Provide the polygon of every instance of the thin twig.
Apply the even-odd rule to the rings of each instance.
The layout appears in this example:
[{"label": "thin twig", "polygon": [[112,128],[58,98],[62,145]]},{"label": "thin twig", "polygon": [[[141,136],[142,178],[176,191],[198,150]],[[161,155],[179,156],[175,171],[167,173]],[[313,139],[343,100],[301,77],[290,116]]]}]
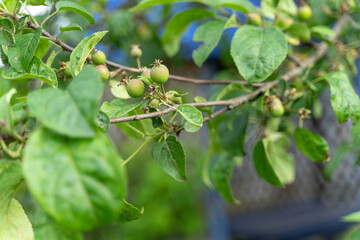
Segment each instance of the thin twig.
[{"label": "thin twig", "polygon": [[294,62],[297,66],[301,66],[302,64],[302,62],[296,57],[292,55],[288,54],[287,57],[288,59]]},{"label": "thin twig", "polygon": [[139,70],[141,71],[142,67],[141,64],[140,57],[136,57],[136,59],[137,65]]}]

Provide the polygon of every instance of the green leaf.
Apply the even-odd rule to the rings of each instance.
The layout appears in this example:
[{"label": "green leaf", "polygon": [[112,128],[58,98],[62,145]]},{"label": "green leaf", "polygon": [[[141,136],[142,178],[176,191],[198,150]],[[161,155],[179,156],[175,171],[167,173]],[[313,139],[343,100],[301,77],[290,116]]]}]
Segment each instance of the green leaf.
[{"label": "green leaf", "polygon": [[95,20],[92,16],[85,8],[78,4],[72,1],[60,1],[56,3],[56,8],[58,11],[65,10],[74,12],[82,16],[86,19],[92,24],[96,23],[95,22]]},{"label": "green leaf", "polygon": [[318,25],[317,26],[311,27],[311,31],[314,33],[325,36],[329,36],[333,37],[336,36],[336,33],[330,28],[326,26]]},{"label": "green leaf", "polygon": [[13,22],[9,19],[5,18],[6,19],[0,19],[0,45],[9,46],[9,45],[12,46],[15,44],[15,40],[14,36],[15,32],[15,27]]},{"label": "green leaf", "polygon": [[227,119],[221,122],[218,128],[219,135],[221,144],[225,150],[229,153],[234,156],[245,156],[245,149],[244,145],[245,143],[245,139],[248,123],[248,114],[241,111],[242,112],[237,114],[234,116],[227,113]]},{"label": "green leaf", "polygon": [[238,27],[237,21],[237,17],[236,13],[233,13],[227,20],[225,25],[224,28],[225,29],[233,27]]},{"label": "green leaf", "polygon": [[47,60],[46,63],[47,66],[50,67],[51,67],[53,63],[55,58],[57,55],[58,54],[62,51],[61,50],[56,52],[54,49],[50,54],[50,55]]},{"label": "green leaf", "polygon": [[114,97],[121,99],[128,99],[132,98],[128,95],[126,88],[126,86],[121,84],[120,83],[119,81],[111,80],[109,82],[111,92]]},{"label": "green leaf", "polygon": [[19,8],[20,7],[18,3],[17,5],[18,1],[19,0],[4,0],[0,1],[3,2],[8,10],[11,12],[17,12],[17,11]]},{"label": "green leaf", "polygon": [[[11,107],[13,114],[15,123],[20,122],[20,118],[21,120],[23,116],[27,114],[26,113],[27,104],[23,102],[19,102],[11,106]],[[17,98],[16,98],[17,100],[19,99]]]},{"label": "green leaf", "polygon": [[360,211],[359,211],[352,213],[346,216],[342,217],[342,221],[351,222],[360,222]]},{"label": "green leaf", "polygon": [[332,29],[326,26],[319,25],[317,26],[311,27],[311,29],[310,29],[312,34],[315,35],[319,36],[321,39],[325,40],[329,38],[330,37],[334,37],[336,34]]},{"label": "green leaf", "polygon": [[231,189],[230,184],[231,177],[234,169],[235,164],[232,156],[228,154],[222,154],[211,167],[210,172],[210,177],[211,181],[214,186],[224,199],[228,201],[236,204],[240,204],[240,201],[239,201],[233,197]]},{"label": "green leaf", "polygon": [[193,133],[198,131],[202,128],[191,124],[184,119],[183,118],[183,122],[182,123],[184,127],[184,129],[186,132]]},{"label": "green leaf", "polygon": [[333,72],[325,75],[325,79],[329,82],[331,93],[331,104],[335,114],[337,117],[339,123],[347,121],[349,118],[353,118],[353,123],[355,124],[359,122],[360,118],[360,101],[359,97],[355,92],[353,88],[347,75],[343,72]]},{"label": "green leaf", "polygon": [[4,123],[0,124],[5,126],[1,127],[0,128],[6,133],[7,133],[11,134],[15,132],[14,120],[14,116],[11,107],[10,102],[13,96],[16,92],[16,90],[15,89],[11,89],[7,94],[3,95],[0,99],[0,121]]},{"label": "green leaf", "polygon": [[27,5],[31,5],[35,6],[42,5],[46,5],[45,1],[47,0],[28,0],[27,3]]},{"label": "green leaf", "polygon": [[[21,165],[20,161],[13,161],[1,160],[0,163],[0,221],[0,239],[18,239],[16,234],[24,233],[30,230],[27,228],[26,221],[21,215],[16,216],[16,203],[13,202],[13,197],[16,190],[23,180]],[[28,237],[31,235],[26,235],[27,239],[33,239]],[[17,219],[15,218],[20,217]],[[31,224],[30,229],[31,231]]]},{"label": "green leaf", "polygon": [[25,150],[23,165],[25,178],[32,194],[45,212],[47,213],[60,224],[72,230],[82,231],[91,229],[99,225],[105,224],[115,220],[117,218],[122,206],[122,202],[126,189],[126,179],[121,165],[122,161],[117,155],[116,151],[110,140],[103,134],[97,134],[95,138],[89,139],[68,139],[60,136],[44,128],[36,130],[30,137]]},{"label": "green leaf", "polygon": [[101,81],[99,72],[93,67],[87,66],[77,75],[67,88],[67,92],[70,93],[72,99],[75,103],[83,116],[88,120],[88,123],[93,123],[95,118],[98,113],[98,106],[100,102],[103,93],[104,85]]},{"label": "green leaf", "polygon": [[[13,85],[14,84],[10,81],[8,81],[1,77],[2,73],[0,76],[1,85],[0,83],[0,97],[1,97],[10,91]],[[0,71],[1,74],[2,72],[5,68],[1,68]]]},{"label": "green leaf", "polygon": [[16,29],[17,31],[21,31],[26,27],[30,17],[28,16],[30,15],[25,15],[25,14],[20,18],[19,18],[17,22]]},{"label": "green leaf", "polygon": [[[19,161],[8,161],[2,159],[0,162],[0,190],[1,188],[0,195],[0,218],[1,218],[0,222],[4,223],[8,208],[15,191],[22,181],[23,179],[21,164]],[[0,229],[2,225],[4,225],[0,224]]]},{"label": "green leaf", "polygon": [[276,2],[277,1],[271,0],[262,0],[261,3],[261,8],[264,15],[266,17],[273,19],[275,18],[275,14],[280,15],[280,16],[285,14],[286,15],[294,17],[297,16],[297,6],[294,1],[295,0],[280,0]]},{"label": "green leaf", "polygon": [[202,127],[203,125],[203,117],[201,111],[200,111],[196,108],[193,106],[185,104],[180,104],[176,109],[181,115],[184,119],[192,125],[199,127]]},{"label": "green leaf", "polygon": [[44,57],[51,47],[52,45],[48,38],[44,37],[41,37],[38,45],[35,51],[35,56],[41,59]]},{"label": "green leaf", "polygon": [[301,39],[302,41],[307,42],[309,41],[311,37],[311,33],[309,28],[308,27],[305,23],[294,23],[286,30],[286,34],[287,33],[295,37],[297,37]]},{"label": "green leaf", "polygon": [[22,207],[20,203],[16,199],[12,199],[8,207],[9,208],[4,209],[6,215],[1,215],[0,222],[0,239],[15,240],[19,239],[30,240],[34,240],[34,235],[33,230],[31,224]]},{"label": "green leaf", "polygon": [[143,214],[143,210],[144,209],[140,210],[134,206],[124,200],[123,201],[123,205],[122,207],[117,221],[123,223],[133,221],[139,219]]},{"label": "green leaf", "polygon": [[48,215],[41,211],[41,212],[37,213],[34,220],[34,224],[33,226],[36,240],[83,240],[82,235],[81,233],[72,231],[65,228],[59,225],[52,220]]},{"label": "green leaf", "polygon": [[70,25],[64,27],[60,27],[60,31],[62,32],[71,31],[82,31],[82,27],[79,25],[75,23],[73,23],[69,24]]},{"label": "green leaf", "polygon": [[[16,203],[13,202],[13,197],[16,190],[23,180],[21,165],[20,161],[13,161],[1,160],[0,163],[0,221],[0,239],[18,239],[16,235],[22,233],[28,232],[26,221],[21,215],[16,216],[16,212],[13,212],[17,209]],[[28,237],[31,235],[26,235],[27,239],[33,239]],[[15,218],[20,217],[17,219]],[[31,224],[30,229],[31,231]]]},{"label": "green leaf", "polygon": [[109,129],[110,124],[110,120],[108,116],[108,115],[101,111],[99,111],[96,117],[95,122],[97,125],[102,131],[106,133]]},{"label": "green leaf", "polygon": [[181,143],[177,140],[175,136],[170,135],[164,140],[155,144],[152,149],[152,156],[162,169],[166,172],[176,180],[181,182],[187,179],[186,173],[185,160],[185,154]]},{"label": "green leaf", "polygon": [[257,172],[265,181],[271,184],[276,185],[283,186],[283,185],[280,180],[275,171],[275,170],[270,161],[267,157],[266,150],[263,142],[261,139],[255,146],[253,151],[254,165]]},{"label": "green leaf", "polygon": [[148,77],[144,77],[140,75],[140,76],[137,77],[137,79],[142,80],[144,83],[145,84],[148,86],[152,85],[153,83],[154,85],[154,81],[152,81],[152,79]]},{"label": "green leaf", "polygon": [[356,240],[360,239],[360,230],[358,229],[356,230],[351,234],[351,238],[348,240]]},{"label": "green leaf", "polygon": [[18,72],[14,69],[12,68],[6,69],[6,70],[2,72],[2,77],[6,79],[16,80],[25,79],[35,79],[33,78],[39,79],[45,82],[54,87],[57,87],[58,85],[57,77],[53,69],[42,62],[39,58],[34,56],[31,62],[27,71],[23,73]]},{"label": "green leaf", "polygon": [[110,119],[111,118],[116,118],[120,117],[125,116],[130,112],[137,108],[138,107],[143,103],[141,102],[134,102],[134,103],[123,101],[125,100],[117,99],[116,99],[111,102],[112,103],[104,102],[102,105],[100,109],[102,111],[108,115]]},{"label": "green leaf", "polygon": [[108,31],[103,31],[101,32],[96,32],[82,40],[73,51],[70,56],[70,67],[71,73],[74,77],[79,74],[79,73],[82,69],[86,60],[93,49],[96,45],[104,36],[107,32]]},{"label": "green leaf", "polygon": [[230,8],[243,13],[252,12],[258,12],[258,11],[254,5],[250,2],[246,0],[205,0],[205,4],[209,4],[215,7],[225,7]]},{"label": "green leaf", "polygon": [[289,145],[289,141],[287,137],[283,134],[277,133],[273,133],[268,137],[261,140],[255,145],[253,153],[254,162],[255,168],[258,174],[267,182],[274,185],[284,186],[284,184],[288,184],[294,181],[295,175],[293,157],[285,151]]},{"label": "green leaf", "polygon": [[95,136],[94,130],[87,120],[82,114],[74,101],[69,94],[59,89],[54,89],[48,88],[46,89],[40,89],[29,94],[28,101],[29,111],[47,127],[61,134],[71,137],[77,138],[79,137],[86,138]]},{"label": "green leaf", "polygon": [[28,68],[33,58],[36,49],[40,40],[40,37],[42,33],[42,28],[37,28],[34,33],[27,34],[23,35],[20,35],[15,38],[15,45],[13,46],[9,46],[8,53],[9,62],[10,64],[16,71],[21,72],[28,70]]},{"label": "green leaf", "polygon": [[184,10],[177,14],[172,18],[168,21],[165,27],[164,34],[161,40],[165,51],[167,55],[171,57],[175,55],[179,51],[181,38],[183,33],[191,22],[202,19],[212,17],[214,16],[214,13],[202,8],[194,8],[192,9]]},{"label": "green leaf", "polygon": [[231,54],[240,73],[249,83],[258,82],[262,82],[272,74],[280,65],[286,57],[288,49],[288,45],[284,35],[281,31],[274,27],[265,28],[265,29],[254,26],[246,25],[239,28],[232,39],[231,46]]},{"label": "green leaf", "polygon": [[307,129],[301,128],[297,128],[294,133],[294,135],[295,143],[301,152],[309,158],[315,162],[319,162],[328,161],[330,160],[330,156],[328,143],[320,136],[314,133]]},{"label": "green leaf", "polygon": [[98,112],[97,108],[102,94],[103,84],[100,80],[100,75],[94,67],[89,66],[83,69],[77,77],[75,77],[65,92],[59,89],[40,89],[29,94],[28,101],[29,111],[47,127],[61,134],[71,137],[93,137],[95,133],[93,127],[96,116]]},{"label": "green leaf", "polygon": [[202,43],[199,47],[199,48],[193,51],[192,56],[196,64],[197,64],[200,68],[210,54],[215,48],[220,40],[225,26],[225,22],[221,20],[214,20],[206,22],[199,27],[196,30],[194,34],[193,41],[198,42],[202,42]]}]

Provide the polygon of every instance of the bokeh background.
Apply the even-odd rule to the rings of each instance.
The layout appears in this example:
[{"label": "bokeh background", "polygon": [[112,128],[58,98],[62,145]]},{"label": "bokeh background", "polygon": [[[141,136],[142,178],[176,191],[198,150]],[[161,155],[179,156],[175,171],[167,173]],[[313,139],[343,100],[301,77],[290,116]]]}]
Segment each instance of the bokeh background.
[{"label": "bokeh background", "polygon": [[[236,169],[232,179],[232,187],[235,197],[243,202],[241,206],[225,203],[216,192],[206,186],[202,176],[203,168],[202,163],[207,157],[207,132],[204,130],[194,134],[181,133],[181,138],[187,157],[188,180],[184,183],[178,183],[161,170],[151,157],[150,148],[144,150],[128,164],[129,188],[129,201],[137,207],[144,207],[144,214],[142,218],[130,223],[109,225],[85,234],[87,240],[112,240],[119,239],[130,240],[153,239],[317,239],[345,239],[355,226],[341,221],[341,217],[360,208],[359,168],[354,166],[354,159],[350,156],[341,164],[330,181],[326,181],[322,176],[322,165],[312,163],[293,147],[289,150],[294,154],[296,163],[296,181],[285,189],[272,186],[266,183],[255,173],[250,156],[244,158],[242,166]],[[85,31],[64,33],[59,36],[61,40],[74,46],[83,38],[94,32],[106,29],[110,31],[97,48],[107,53],[109,59],[124,65],[136,66],[136,61],[129,56],[131,44],[140,44],[143,51],[142,64],[148,66],[156,59],[162,59],[173,74],[207,79],[214,78],[240,78],[229,54],[229,42],[236,29],[226,29],[221,41],[202,68],[198,68],[192,61],[191,54],[200,44],[192,40],[194,31],[200,22],[195,22],[188,27],[182,39],[180,52],[173,58],[167,58],[161,46],[161,38],[166,21],[176,13],[197,5],[193,3],[179,3],[171,5],[157,6],[140,13],[131,13],[126,10],[138,1],[128,0],[76,0],[91,11],[96,20],[96,25],[90,25],[80,16],[67,12],[55,18],[53,23],[44,27],[56,37],[59,27],[76,21]],[[339,125],[330,107],[328,91],[324,91],[319,100],[322,118],[306,120],[305,126],[324,137],[328,141],[332,151],[348,137],[350,125],[346,123]],[[137,149],[141,141],[127,137],[115,126],[111,126],[109,133],[121,155],[124,159]],[[167,88],[189,93],[186,97],[189,101],[195,96],[210,97],[218,88],[211,86],[197,86],[185,83],[169,82]],[[25,189],[19,193],[25,209],[36,209],[36,203],[30,200]],[[40,20],[50,12],[48,7],[34,7],[28,10]],[[309,0],[314,11],[320,11],[319,7],[325,0]],[[60,53],[55,62],[67,60],[69,53]],[[102,99],[110,102],[113,98],[108,88]],[[0,92],[6,92],[10,87],[1,79]],[[324,18],[324,25],[330,25],[334,19]],[[355,86],[360,86],[360,76],[354,79]],[[247,148],[250,155],[252,139],[250,139]],[[260,7],[261,0],[251,2]],[[239,18],[246,19],[240,13]],[[359,34],[353,33],[357,39]]]}]

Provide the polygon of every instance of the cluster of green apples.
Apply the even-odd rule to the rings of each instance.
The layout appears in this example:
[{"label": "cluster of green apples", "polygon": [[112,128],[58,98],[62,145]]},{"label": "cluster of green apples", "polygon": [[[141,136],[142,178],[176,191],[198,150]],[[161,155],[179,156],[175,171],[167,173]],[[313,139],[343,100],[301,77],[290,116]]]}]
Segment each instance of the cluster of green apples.
[{"label": "cluster of green apples", "polygon": [[143,80],[140,80],[144,78],[156,84],[164,84],[169,78],[169,71],[167,67],[165,65],[161,64],[161,60],[156,60],[152,68],[150,69],[144,69],[140,77],[136,79],[132,79],[127,83],[126,88],[129,95],[130,96],[134,98],[140,97],[144,95],[145,89],[145,84]]}]

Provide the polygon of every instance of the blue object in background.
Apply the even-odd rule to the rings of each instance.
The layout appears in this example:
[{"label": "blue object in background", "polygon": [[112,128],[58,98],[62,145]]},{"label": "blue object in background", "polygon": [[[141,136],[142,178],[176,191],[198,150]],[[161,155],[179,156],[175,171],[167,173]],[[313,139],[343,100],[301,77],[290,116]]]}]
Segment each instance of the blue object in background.
[{"label": "blue object in background", "polygon": [[212,190],[208,190],[210,191],[206,191],[206,203],[208,207],[207,210],[207,217],[209,233],[209,239],[212,240],[226,240],[230,238],[230,233],[229,224],[227,218],[228,218],[225,211],[224,212],[225,207],[225,203],[221,197],[218,193]]},{"label": "blue object in background", "polygon": [[112,11],[116,10],[118,8],[122,5],[128,2],[130,0],[108,0],[107,3],[107,10]]}]

